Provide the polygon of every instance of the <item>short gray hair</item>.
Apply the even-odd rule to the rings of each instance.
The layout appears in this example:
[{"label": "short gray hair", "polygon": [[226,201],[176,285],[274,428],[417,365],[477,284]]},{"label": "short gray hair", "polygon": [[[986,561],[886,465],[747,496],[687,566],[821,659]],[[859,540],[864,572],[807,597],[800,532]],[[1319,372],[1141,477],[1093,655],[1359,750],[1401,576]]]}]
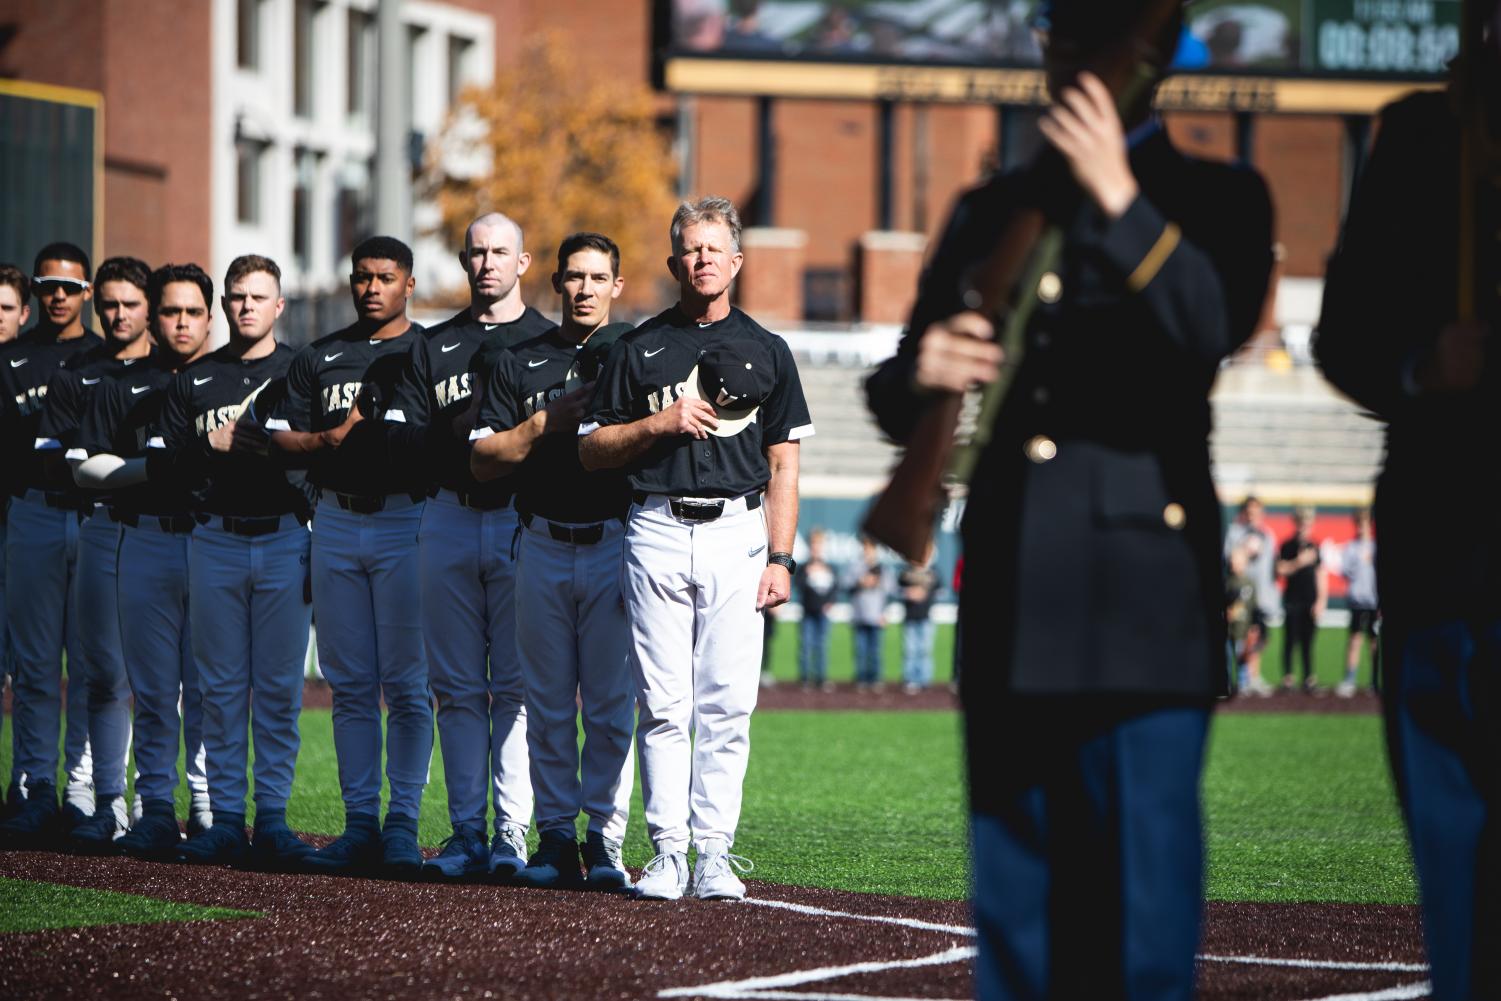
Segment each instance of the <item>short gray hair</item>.
[{"label": "short gray hair", "polygon": [[705,196],[693,202],[683,201],[674,213],[670,229],[671,244],[675,250],[680,244],[682,231],[686,226],[703,223],[720,222],[727,226],[730,232],[733,251],[738,253],[740,249],[742,226],[737,210],[729,199],[719,196]]}]

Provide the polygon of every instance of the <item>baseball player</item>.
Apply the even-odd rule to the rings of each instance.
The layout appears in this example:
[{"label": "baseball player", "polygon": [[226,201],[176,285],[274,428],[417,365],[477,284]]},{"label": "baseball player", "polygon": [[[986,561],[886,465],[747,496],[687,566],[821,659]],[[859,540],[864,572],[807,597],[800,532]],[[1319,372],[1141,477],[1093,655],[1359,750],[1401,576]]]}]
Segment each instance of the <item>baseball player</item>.
[{"label": "baseball player", "polygon": [[[250,864],[257,869],[293,870],[312,849],[289,830],[285,817],[298,749],[304,659],[311,612],[303,587],[309,568],[311,504],[301,474],[290,476],[267,451],[267,435],[246,408],[264,408],[283,392],[286,372],[296,351],[277,342],[273,329],[284,307],[277,264],[264,256],[241,256],[229,264],[221,302],[231,330],[228,344],[179,371],[168,389],[147,464],[152,480],[176,479],[194,490],[195,526],[188,546],[191,634],[202,702],[205,760],[213,825],[179,846],[178,860],[201,864]],[[253,845],[245,838],[248,732],[252,726],[255,748],[255,821]]]},{"label": "baseball player", "polygon": [[[527,719],[516,656],[513,539],[516,528],[512,485],[506,480],[481,485],[470,473],[468,439],[483,359],[556,326],[522,302],[520,279],[530,265],[518,224],[494,212],[470,223],[459,257],[471,288],[470,305],[445,323],[414,338],[410,366],[385,417],[394,439],[416,456],[411,467],[425,470],[430,495],[417,537],[423,637],[443,754],[452,833],[439,855],[423,865],[426,878],[445,880],[488,876],[504,882],[526,865],[526,834],[534,806],[527,757]],[[485,837],[488,803],[494,799],[494,834],[487,849]]]},{"label": "baseball player", "polygon": [[[405,308],[414,288],[411,248],[391,237],[371,237],[353,249],[350,288],[359,318],[350,326],[319,339],[298,352],[287,371],[285,396],[266,423],[274,445],[291,462],[307,462],[309,480],[318,490],[311,545],[312,593],[320,665],[332,689],[334,734],[346,826],[340,838],[302,860],[309,872],[352,874],[382,866],[389,875],[408,878],[420,873],[422,858],[417,845],[417,818],[432,747],[432,714],[422,639],[416,538],[426,496],[421,474],[392,460],[382,417],[404,372],[420,328],[408,320]],[[391,796],[383,830],[379,824],[382,744],[381,700],[386,704],[386,771]]]},{"label": "baseball player", "polygon": [[201,704],[196,663],[190,647],[188,545],[193,522],[190,495],[168,479],[149,479],[146,453],[174,373],[208,352],[213,280],[196,265],[165,265],[150,273],[147,292],[153,331],[161,349],[149,363],[97,388],[69,459],[75,462],[74,475],[79,485],[109,491],[109,516],[119,524],[117,600],[125,667],[134,699],[135,788],[142,801],[142,816],[114,845],[120,852],[144,859],[173,861],[181,837],[175,811],[179,740],[186,749],[190,836],[212,825],[203,757]]},{"label": "baseball player", "polygon": [[[63,660],[82,663],[73,588],[79,527],[89,508],[77,493],[59,491],[48,485],[35,443],[50,378],[66,360],[103,342],[82,323],[83,306],[92,296],[90,261],[85,251],[69,243],[52,243],[37,253],[31,285],[41,314],[33,327],[0,351],[0,464],[11,492],[6,541],[6,621],[9,634],[13,698],[11,800],[27,800],[14,817],[0,825],[0,847],[45,844],[59,826],[64,834],[93,813],[92,765],[88,748],[86,684],[68,686],[66,725],[61,717]],[[65,801],[59,813],[56,786],[59,728],[64,726]]]},{"label": "baseball player", "polygon": [[[4,262],[0,267],[0,349],[14,341],[19,335],[21,328],[29,321],[30,309],[27,300],[27,280],[20,268]],[[5,620],[4,581],[4,558],[7,518],[11,489],[9,469],[0,474],[0,683],[8,681],[10,673],[9,635]],[[19,795],[13,791],[8,801],[0,794],[0,823],[12,816],[12,807],[19,809],[21,803]],[[4,413],[3,401],[0,401],[0,414]]]},{"label": "baseball player", "polygon": [[77,445],[81,423],[100,384],[130,375],[137,367],[147,366],[152,352],[147,295],[150,268],[138,259],[125,257],[104,260],[95,276],[94,309],[105,331],[105,343],[69,359],[51,379],[35,446],[42,456],[44,474],[55,491],[75,494],[90,513],[79,529],[76,573],[72,584],[79,623],[77,638],[78,659],[71,664],[70,677],[86,688],[95,799],[95,813],[72,830],[69,847],[92,854],[107,851],[129,823],[124,792],[131,731],[129,689],[121,646],[117,600],[117,554],[120,531],[97,494],[77,487],[64,452]]},{"label": "baseball player", "polygon": [[[582,811],[589,817],[583,853],[588,887],[615,890],[630,886],[619,852],[627,821],[632,783],[633,687],[625,654],[628,634],[620,582],[621,548],[630,489],[618,469],[586,474],[578,462],[577,425],[604,353],[629,325],[609,325],[610,304],[622,293],[618,246],[600,233],[577,233],[562,241],[552,282],[562,296],[562,326],[515,348],[497,362],[485,389],[470,463],[482,479],[513,472],[521,531],[517,575],[526,585],[516,589],[517,649],[526,696],[529,747],[540,845],[516,881],[534,887],[583,887],[575,822]],[[581,703],[585,745],[580,755],[576,717]]]},{"label": "baseball player", "polygon": [[749,748],[749,719],[757,699],[764,609],[788,600],[797,514],[798,442],[814,433],[795,365],[787,344],[730,305],[729,288],[742,263],[739,217],[729,200],[712,197],[681,205],[672,219],[669,269],[679,286],[679,302],[629,334],[609,356],[580,432],[579,456],[584,469],[624,468],[634,493],[624,541],[624,588],[639,712],[637,736],[648,831],[656,852],[636,886],[644,898],[677,899],[688,889],[687,847],[697,848],[693,890],[700,899],[743,898],[746,889],[733,870],[750,864],[731,854]]}]

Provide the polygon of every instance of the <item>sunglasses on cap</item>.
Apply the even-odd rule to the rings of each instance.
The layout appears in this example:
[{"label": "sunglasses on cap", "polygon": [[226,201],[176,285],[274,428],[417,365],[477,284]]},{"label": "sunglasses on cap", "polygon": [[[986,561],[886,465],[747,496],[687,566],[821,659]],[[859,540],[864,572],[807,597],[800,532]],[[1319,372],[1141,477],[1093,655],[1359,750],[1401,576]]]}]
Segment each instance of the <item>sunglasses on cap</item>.
[{"label": "sunglasses on cap", "polygon": [[86,280],[63,276],[34,276],[31,280],[33,291],[38,295],[47,296],[61,290],[70,296],[80,294],[90,287],[90,283]]}]

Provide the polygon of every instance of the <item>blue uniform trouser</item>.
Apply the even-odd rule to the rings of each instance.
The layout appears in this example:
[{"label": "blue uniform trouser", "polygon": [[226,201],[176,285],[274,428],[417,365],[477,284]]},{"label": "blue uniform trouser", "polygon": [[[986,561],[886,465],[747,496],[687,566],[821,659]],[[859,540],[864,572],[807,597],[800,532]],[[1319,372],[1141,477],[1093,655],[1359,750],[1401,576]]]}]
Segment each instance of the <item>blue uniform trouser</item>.
[{"label": "blue uniform trouser", "polygon": [[528,762],[528,720],[516,640],[515,561],[512,556],[517,520],[514,508],[482,512],[463,507],[450,491],[442,491],[426,504],[418,536],[424,641],[444,764],[450,819],[454,828],[485,829],[487,810],[493,797],[496,831],[506,825],[529,826],[533,810],[533,791]]},{"label": "blue uniform trouser", "polygon": [[1203,859],[1198,788],[1209,715],[1207,705],[1158,701],[1128,696],[1009,697],[992,706],[969,707],[974,904],[979,943],[975,984],[981,1001],[1090,997],[1191,1001],[1200,928]]},{"label": "blue uniform trouser", "polygon": [[75,594],[81,622],[78,638],[80,670],[73,675],[86,685],[90,740],[93,760],[93,781],[98,798],[121,798],[116,807],[119,820],[124,821],[123,799],[131,737],[130,687],[124,661],[120,629],[117,574],[120,527],[100,508],[80,526]]},{"label": "blue uniform trouser", "polygon": [[33,491],[10,502],[6,540],[6,619],[10,635],[13,702],[13,781],[55,783],[58,772],[58,731],[65,726],[63,758],[66,802],[90,814],[93,809],[92,763],[88,738],[87,686],[79,676],[68,687],[66,721],[61,693],[65,650],[69,664],[81,658],[78,643],[80,623],[73,584],[77,562],[80,515],[75,510],[48,507]]},{"label": "blue uniform trouser", "polygon": [[319,662],[332,691],[334,738],[346,814],[377,814],[380,806],[382,741],[380,706],[383,697],[386,707],[386,775],[390,788],[389,813],[417,818],[432,750],[433,726],[426,659],[422,638],[417,536],[423,508],[421,504],[369,514],[352,513],[328,501],[319,505],[312,528],[313,593]]},{"label": "blue uniform trouser", "polygon": [[193,530],[189,550],[190,577],[194,594],[190,609],[194,655],[199,672],[209,797],[213,813],[245,814],[250,736],[255,741],[254,788],[257,811],[284,811],[291,793],[300,739],[298,726],[311,607],[304,599],[304,581],[309,569],[310,537],[307,529],[291,514],[283,515],[279,531],[251,538],[225,531],[218,517]]},{"label": "blue uniform trouser", "polygon": [[1389,614],[1383,627],[1386,720],[1391,762],[1408,826],[1423,908],[1423,922],[1435,1001],[1501,997],[1501,959],[1495,946],[1501,941],[1501,622],[1474,625],[1456,621],[1407,630],[1398,616]]},{"label": "blue uniform trouser", "polygon": [[185,747],[186,775],[194,815],[204,822],[209,812],[207,782],[204,770],[203,727],[197,665],[192,651],[189,606],[188,534],[163,532],[152,517],[142,517],[140,527],[122,525],[119,551],[118,604],[124,661],[134,699],[134,733],[137,794],[144,801],[173,801],[178,782],[177,763],[179,747]]}]

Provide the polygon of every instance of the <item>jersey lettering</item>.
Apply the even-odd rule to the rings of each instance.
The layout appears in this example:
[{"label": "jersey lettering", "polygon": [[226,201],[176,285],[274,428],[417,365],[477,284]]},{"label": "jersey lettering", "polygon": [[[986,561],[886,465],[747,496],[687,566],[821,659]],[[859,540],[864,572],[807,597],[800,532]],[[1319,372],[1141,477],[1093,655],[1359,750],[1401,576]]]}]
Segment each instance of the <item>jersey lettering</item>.
[{"label": "jersey lettering", "polygon": [[243,408],[238,404],[208,410],[198,416],[195,421],[195,430],[199,436],[203,436],[225,425],[230,424],[237,420]]},{"label": "jersey lettering", "polygon": [[26,417],[39,411],[44,404],[47,391],[46,385],[28,388],[24,393],[15,395],[15,403],[21,417]]},{"label": "jersey lettering", "polygon": [[534,416],[537,411],[544,409],[547,405],[563,396],[565,392],[564,388],[559,387],[534,393],[524,401],[524,408],[528,417]]},{"label": "jersey lettering", "polygon": [[671,386],[663,387],[660,394],[655,392],[648,394],[648,402],[650,413],[655,414],[670,407],[678,397],[682,396],[686,388],[686,382],[681,382]]},{"label": "jersey lettering", "polygon": [[454,375],[440,381],[432,387],[440,409],[447,408],[451,403],[468,398],[471,394],[470,373],[466,372],[459,375]]},{"label": "jersey lettering", "polygon": [[362,387],[361,380],[332,385],[323,389],[321,393],[324,414],[331,414],[341,411],[347,411],[354,403]]}]

